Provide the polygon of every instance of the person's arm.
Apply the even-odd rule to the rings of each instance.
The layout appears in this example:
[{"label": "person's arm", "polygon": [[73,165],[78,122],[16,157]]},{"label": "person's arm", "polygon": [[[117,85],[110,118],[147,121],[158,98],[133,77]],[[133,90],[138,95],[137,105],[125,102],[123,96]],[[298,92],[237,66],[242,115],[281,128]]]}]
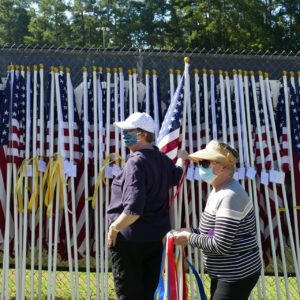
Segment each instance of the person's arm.
[{"label": "person's arm", "polygon": [[[186,232],[182,232],[176,233],[175,238],[175,244],[185,245],[187,243],[194,247],[199,248],[206,252],[214,254],[223,255],[227,255],[230,253],[233,242],[238,232],[241,220],[245,217],[251,207],[249,206],[239,212],[231,207],[239,201],[238,197],[230,198],[232,197],[227,197],[222,200],[222,203],[217,212],[216,217],[214,229],[206,235],[202,234]],[[177,244],[176,239],[178,242]]]},{"label": "person's arm", "polygon": [[129,215],[123,212],[114,222],[110,225],[108,233],[108,246],[111,247],[115,246],[116,242],[116,239],[119,232],[120,231],[124,229],[138,220],[140,217],[139,215],[135,215],[129,214]]}]

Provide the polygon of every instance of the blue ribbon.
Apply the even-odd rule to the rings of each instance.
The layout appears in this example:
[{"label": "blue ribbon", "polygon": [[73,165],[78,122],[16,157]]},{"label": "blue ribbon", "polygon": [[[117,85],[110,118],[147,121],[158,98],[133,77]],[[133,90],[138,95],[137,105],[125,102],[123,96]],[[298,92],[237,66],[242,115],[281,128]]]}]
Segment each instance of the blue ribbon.
[{"label": "blue ribbon", "polygon": [[154,295],[154,299],[157,300],[163,300],[164,298],[165,290],[163,274],[164,265],[166,249],[166,239],[167,241],[166,237],[164,241],[163,252],[162,259],[161,261],[160,276],[158,285]]},{"label": "blue ribbon", "polygon": [[187,258],[186,261],[191,269],[196,279],[200,295],[201,299],[202,300],[207,300],[207,299],[202,282],[200,277],[198,273],[194,267],[189,261]]}]

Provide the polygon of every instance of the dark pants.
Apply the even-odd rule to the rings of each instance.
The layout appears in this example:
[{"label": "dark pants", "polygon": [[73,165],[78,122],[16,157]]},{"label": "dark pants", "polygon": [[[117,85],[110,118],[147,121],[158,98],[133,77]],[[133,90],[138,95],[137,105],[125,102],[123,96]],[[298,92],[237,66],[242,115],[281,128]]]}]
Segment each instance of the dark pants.
[{"label": "dark pants", "polygon": [[119,300],[154,300],[154,293],[158,284],[159,278],[163,246],[162,242],[161,242],[138,243],[117,242],[116,246],[110,249],[111,253],[112,268],[114,279],[116,293]]},{"label": "dark pants", "polygon": [[257,282],[259,277],[259,274],[255,274],[235,282],[225,282],[216,278],[211,278],[211,300],[246,300],[248,299],[251,292],[251,291]]}]

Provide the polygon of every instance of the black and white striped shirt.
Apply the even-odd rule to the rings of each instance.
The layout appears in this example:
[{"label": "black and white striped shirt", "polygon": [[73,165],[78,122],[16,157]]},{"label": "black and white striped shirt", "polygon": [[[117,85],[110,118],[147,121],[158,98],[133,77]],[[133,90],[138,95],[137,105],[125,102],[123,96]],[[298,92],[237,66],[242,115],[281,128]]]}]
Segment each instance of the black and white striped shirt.
[{"label": "black and white striped shirt", "polygon": [[242,186],[236,181],[233,178],[229,183],[217,192],[213,189],[209,196],[205,209],[201,217],[200,225],[200,229],[193,229],[189,239],[189,245],[203,249],[205,267],[210,276],[221,279],[225,281],[235,281],[260,272],[261,266],[256,236],[255,217],[252,203]]}]

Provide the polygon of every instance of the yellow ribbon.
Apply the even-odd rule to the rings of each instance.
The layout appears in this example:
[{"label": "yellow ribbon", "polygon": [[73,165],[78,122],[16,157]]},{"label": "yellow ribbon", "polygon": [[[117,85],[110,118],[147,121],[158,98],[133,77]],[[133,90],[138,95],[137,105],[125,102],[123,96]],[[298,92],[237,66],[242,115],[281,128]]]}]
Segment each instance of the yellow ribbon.
[{"label": "yellow ribbon", "polygon": [[33,184],[33,189],[28,205],[28,210],[31,211],[33,210],[33,206],[35,203],[35,209],[37,208],[38,202],[38,157],[35,157],[32,159],[33,163],[33,172],[32,176]]},{"label": "yellow ribbon", "polygon": [[47,166],[46,171],[43,178],[43,187],[45,184],[47,180],[47,188],[45,196],[45,204],[47,208],[47,216],[50,217],[52,213],[52,205],[54,198],[55,187],[59,189],[59,201],[60,209],[62,209],[64,205],[63,192],[63,186],[67,184],[66,183],[65,177],[63,171],[63,162],[62,157],[60,154],[56,154],[49,158],[50,159]]},{"label": "yellow ribbon", "polygon": [[[27,178],[27,174],[28,166],[29,164],[32,159],[24,159],[18,171],[17,176],[17,180],[14,193],[15,197],[17,197],[18,201],[17,200],[18,204],[17,209],[19,212],[23,212],[24,208],[23,201],[23,181],[26,176]],[[28,187],[25,187],[25,189],[28,189]]]},{"label": "yellow ribbon", "polygon": [[[108,185],[109,181],[105,178],[105,168],[110,164],[118,162],[124,163],[124,159],[117,153],[114,153],[110,154],[104,159],[102,168],[101,168],[95,184],[95,186],[93,196],[86,199],[87,201],[92,200],[92,207],[94,210],[95,206],[98,190],[101,182],[102,180],[105,185]],[[112,160],[110,159],[113,158]]]}]

